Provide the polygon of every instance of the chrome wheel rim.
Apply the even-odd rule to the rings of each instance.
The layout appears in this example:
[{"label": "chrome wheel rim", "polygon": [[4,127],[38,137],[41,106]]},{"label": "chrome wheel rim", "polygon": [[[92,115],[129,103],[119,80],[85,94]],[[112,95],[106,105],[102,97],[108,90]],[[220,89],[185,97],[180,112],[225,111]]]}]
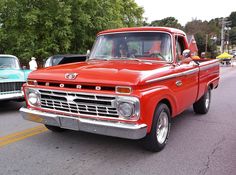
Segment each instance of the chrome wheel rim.
[{"label": "chrome wheel rim", "polygon": [[168,114],[163,110],[160,114],[159,119],[158,117],[157,128],[157,133],[156,131],[157,141],[161,144],[163,144],[165,141],[167,137],[168,133],[168,123],[169,125],[168,118]]},{"label": "chrome wheel rim", "polygon": [[210,104],[210,95],[209,90],[206,95],[205,105],[206,109],[208,109]]}]

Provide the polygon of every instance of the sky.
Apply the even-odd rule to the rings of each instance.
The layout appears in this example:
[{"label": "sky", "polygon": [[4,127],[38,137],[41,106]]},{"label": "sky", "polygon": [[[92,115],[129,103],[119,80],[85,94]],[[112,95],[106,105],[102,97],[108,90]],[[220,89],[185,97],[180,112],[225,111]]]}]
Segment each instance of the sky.
[{"label": "sky", "polygon": [[184,25],[188,22],[193,20],[191,19],[205,20],[209,21],[209,20],[220,17],[225,17],[230,16],[231,12],[236,11],[236,0],[197,0],[193,1],[189,0],[135,0],[136,3],[144,8],[144,17],[146,17],[148,22],[150,22],[156,20],[160,20],[166,17],[174,16],[178,20],[181,25]]}]

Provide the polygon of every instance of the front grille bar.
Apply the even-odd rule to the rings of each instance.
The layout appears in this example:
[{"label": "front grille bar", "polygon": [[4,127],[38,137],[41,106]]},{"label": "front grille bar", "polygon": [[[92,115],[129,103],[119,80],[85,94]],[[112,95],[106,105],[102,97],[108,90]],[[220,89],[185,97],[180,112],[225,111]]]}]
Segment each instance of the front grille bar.
[{"label": "front grille bar", "polygon": [[1,82],[0,85],[0,94],[8,94],[17,93],[21,92],[21,89],[23,85],[25,82]]}]

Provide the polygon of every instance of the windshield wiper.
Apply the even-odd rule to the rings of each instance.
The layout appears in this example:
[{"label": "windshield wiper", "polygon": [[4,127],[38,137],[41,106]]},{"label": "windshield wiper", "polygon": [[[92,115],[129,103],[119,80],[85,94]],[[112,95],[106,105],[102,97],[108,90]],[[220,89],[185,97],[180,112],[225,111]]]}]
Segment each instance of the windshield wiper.
[{"label": "windshield wiper", "polygon": [[167,62],[163,60],[153,60],[141,58],[140,59],[138,58],[130,58],[130,60],[133,60],[141,62]]},{"label": "windshield wiper", "polygon": [[110,59],[102,58],[103,59],[99,58],[92,58],[87,60],[99,60],[108,61]]}]

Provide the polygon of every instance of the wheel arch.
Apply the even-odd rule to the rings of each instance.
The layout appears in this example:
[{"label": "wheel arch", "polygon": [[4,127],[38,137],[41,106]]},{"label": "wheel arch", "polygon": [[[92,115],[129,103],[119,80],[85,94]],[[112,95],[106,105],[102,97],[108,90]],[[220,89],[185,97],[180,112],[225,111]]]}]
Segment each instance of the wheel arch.
[{"label": "wheel arch", "polygon": [[214,88],[213,83],[211,83],[207,86],[210,87],[211,90]]},{"label": "wheel arch", "polygon": [[148,126],[147,132],[150,132],[153,120],[153,117],[155,113],[156,109],[160,103],[163,103],[167,105],[170,111],[170,116],[173,117],[177,115],[178,110],[176,96],[175,98],[174,94],[169,88],[165,87],[162,86],[162,87],[157,90],[157,89],[147,92],[141,96],[141,115],[140,122],[143,122],[147,124]]},{"label": "wheel arch", "polygon": [[165,98],[161,100],[157,103],[157,106],[162,103],[167,105],[170,111],[170,115],[172,116],[173,110],[171,103],[167,98]]}]

